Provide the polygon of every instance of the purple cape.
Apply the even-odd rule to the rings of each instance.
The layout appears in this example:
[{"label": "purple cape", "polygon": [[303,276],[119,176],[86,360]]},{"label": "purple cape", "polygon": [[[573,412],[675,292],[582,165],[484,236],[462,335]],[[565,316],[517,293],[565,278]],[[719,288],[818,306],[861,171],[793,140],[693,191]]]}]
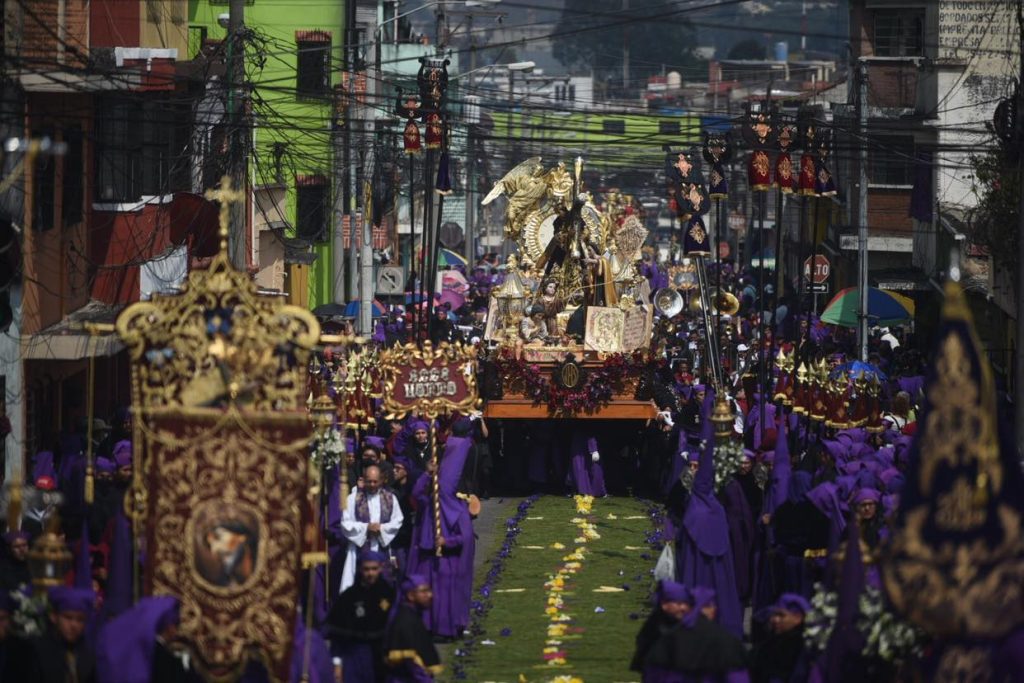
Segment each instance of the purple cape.
[{"label": "purple cape", "polygon": [[739,600],[729,539],[729,531],[725,511],[713,493],[714,469],[713,453],[714,447],[714,426],[710,419],[711,407],[714,402],[714,390],[708,390],[705,396],[702,415],[702,436],[704,441],[699,468],[695,476],[692,492],[683,519],[683,527],[677,537],[677,580],[689,586],[702,586],[714,589],[717,594],[720,623],[738,638],[743,638],[742,609]]},{"label": "purple cape", "polygon": [[158,626],[177,606],[178,600],[171,596],[144,597],[133,607],[107,623],[99,632],[96,649],[96,662],[97,678],[105,683],[149,683],[153,674],[153,658]]},{"label": "purple cape", "polygon": [[439,476],[441,519],[441,531],[446,543],[441,557],[437,557],[434,548],[435,523],[433,514],[432,481],[429,474],[422,475],[415,485],[413,493],[419,512],[413,531],[414,544],[410,551],[408,573],[424,575],[434,591],[432,606],[423,613],[424,622],[434,635],[450,637],[460,636],[469,621],[470,603],[473,579],[473,563],[475,551],[475,537],[471,518],[466,503],[456,497],[458,483],[472,443],[471,437],[448,437],[440,465]]}]

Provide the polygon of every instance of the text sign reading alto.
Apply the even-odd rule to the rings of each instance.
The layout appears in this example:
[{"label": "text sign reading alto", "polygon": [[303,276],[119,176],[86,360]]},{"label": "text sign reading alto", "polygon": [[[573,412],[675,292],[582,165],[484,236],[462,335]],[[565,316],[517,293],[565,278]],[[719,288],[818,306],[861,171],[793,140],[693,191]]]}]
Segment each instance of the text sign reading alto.
[{"label": "text sign reading alto", "polygon": [[804,279],[820,285],[827,282],[830,274],[831,265],[828,259],[823,255],[819,255],[808,257],[804,263]]},{"label": "text sign reading alto", "polygon": [[412,344],[392,347],[381,352],[384,407],[389,414],[398,416],[413,412],[429,415],[437,415],[457,411],[465,413],[476,409],[477,391],[475,376],[476,350],[472,347],[443,344],[435,349],[428,341],[421,350]]}]

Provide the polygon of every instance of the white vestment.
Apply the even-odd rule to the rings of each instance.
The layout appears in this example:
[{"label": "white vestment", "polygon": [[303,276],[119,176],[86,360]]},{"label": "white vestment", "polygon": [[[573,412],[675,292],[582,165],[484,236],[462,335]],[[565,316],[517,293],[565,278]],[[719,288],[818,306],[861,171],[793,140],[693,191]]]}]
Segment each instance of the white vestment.
[{"label": "white vestment", "polygon": [[342,516],[341,524],[342,532],[348,541],[347,553],[341,580],[340,591],[344,591],[354,583],[359,552],[366,546],[368,550],[385,552],[388,547],[402,526],[403,516],[398,500],[392,493],[386,492],[394,499],[390,520],[381,524],[381,492],[366,494],[370,523],[380,523],[380,532],[369,536],[369,543],[367,544],[369,523],[356,521],[355,507],[358,491],[354,491],[348,497],[347,506]]}]

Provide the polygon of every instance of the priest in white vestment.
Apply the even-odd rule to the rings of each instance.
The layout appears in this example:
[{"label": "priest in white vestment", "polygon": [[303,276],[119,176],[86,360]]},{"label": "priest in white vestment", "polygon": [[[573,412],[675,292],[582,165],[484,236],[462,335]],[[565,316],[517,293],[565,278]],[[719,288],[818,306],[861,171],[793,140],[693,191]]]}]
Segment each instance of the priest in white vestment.
[{"label": "priest in white vestment", "polygon": [[339,591],[343,592],[355,582],[356,568],[360,551],[369,550],[388,554],[388,547],[402,526],[403,514],[397,498],[389,491],[382,488],[382,474],[377,466],[369,466],[362,476],[363,487],[355,490],[349,497],[341,522],[342,532],[348,542],[347,553]]}]

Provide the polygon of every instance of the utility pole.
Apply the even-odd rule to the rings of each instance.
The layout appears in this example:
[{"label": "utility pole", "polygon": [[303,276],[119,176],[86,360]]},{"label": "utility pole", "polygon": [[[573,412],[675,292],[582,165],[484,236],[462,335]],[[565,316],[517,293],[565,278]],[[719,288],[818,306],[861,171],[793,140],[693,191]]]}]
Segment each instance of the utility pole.
[{"label": "utility pole", "polygon": [[238,270],[247,270],[248,264],[246,225],[246,208],[249,202],[248,193],[247,151],[249,140],[244,120],[245,100],[245,53],[244,20],[245,0],[230,0],[228,30],[228,107],[231,132],[229,158],[230,163],[229,172],[233,187],[237,190],[246,192],[246,202],[231,203],[229,239],[229,252],[232,263]]},{"label": "utility pole", "polygon": [[[1018,245],[1016,303],[1017,314],[1016,327],[1014,404],[1015,416],[1016,442],[1019,460],[1024,461],[1024,259],[1024,239],[1018,238]],[[1021,146],[1024,141],[1024,76],[1024,1],[1016,0],[1016,9],[1018,28],[1018,47],[1019,73],[1016,94],[1016,109],[1014,120],[1016,131],[1014,142],[1018,157],[1018,180],[1020,184],[1018,203],[1018,236],[1024,228],[1024,155],[1021,151]]]},{"label": "utility pole", "polygon": [[868,126],[867,105],[867,62],[861,57],[857,57],[855,67],[857,82],[856,107],[857,111],[858,179],[856,186],[857,194],[858,238],[858,277],[859,297],[857,337],[860,361],[866,361],[868,353],[868,296],[869,292],[868,245],[868,200],[867,149],[866,138]]},{"label": "utility pole", "polygon": [[[628,24],[623,24],[623,65],[622,69],[623,81],[623,95],[629,87],[630,67],[630,54],[629,41]],[[622,0],[623,17],[625,18],[627,13],[630,9],[629,4],[629,0]]]}]

